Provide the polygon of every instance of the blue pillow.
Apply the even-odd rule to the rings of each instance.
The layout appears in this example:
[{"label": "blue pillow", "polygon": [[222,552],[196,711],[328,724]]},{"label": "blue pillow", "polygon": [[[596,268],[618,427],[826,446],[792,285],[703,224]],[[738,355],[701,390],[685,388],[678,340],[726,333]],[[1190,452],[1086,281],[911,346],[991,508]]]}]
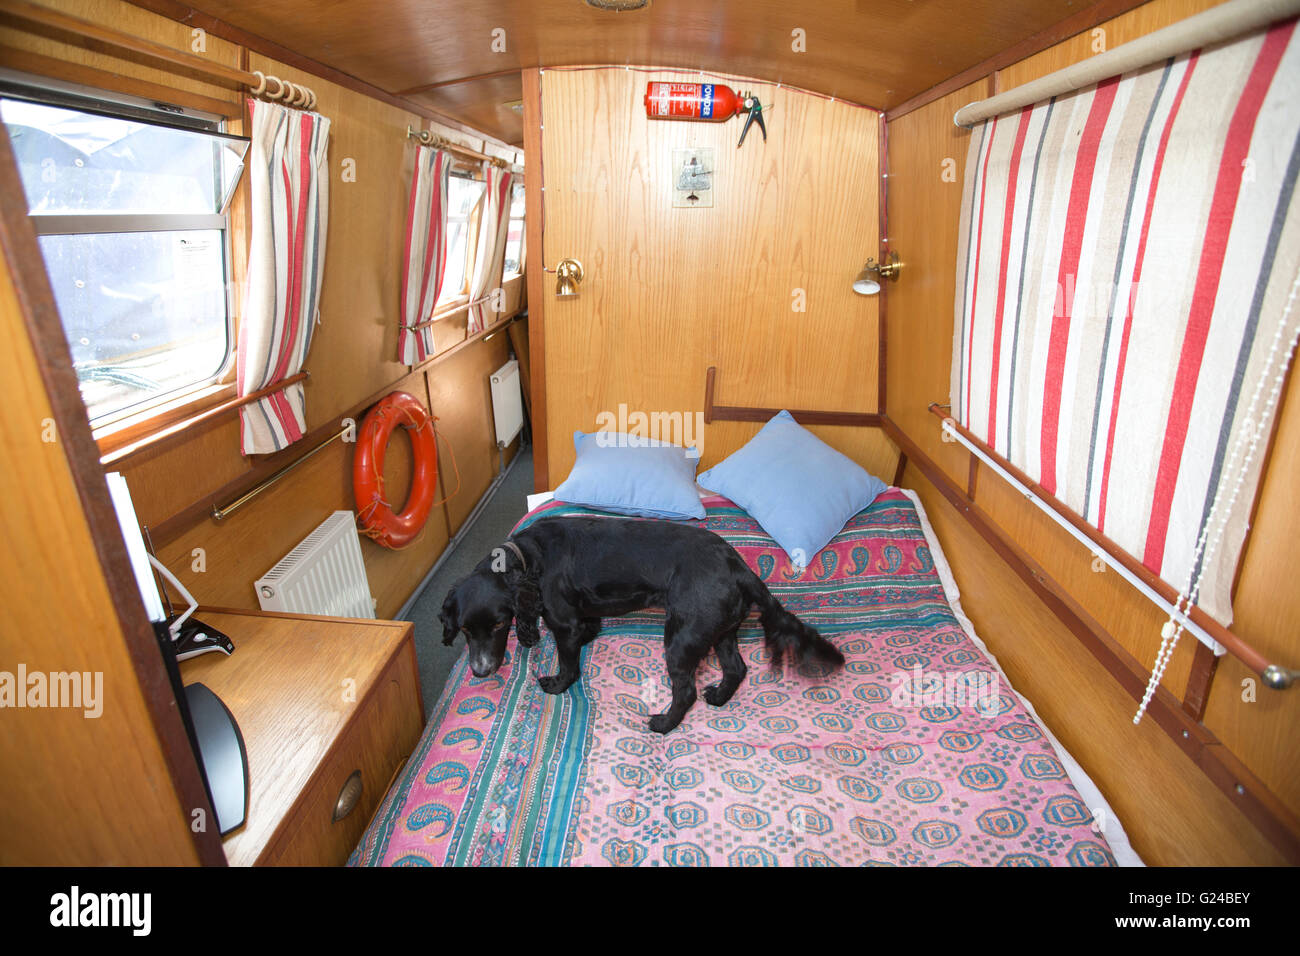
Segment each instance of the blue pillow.
[{"label": "blue pillow", "polygon": [[700,486],[729,498],[752,516],[787,553],[796,566],[805,568],[853,516],[868,506],[887,486],[840,452],[833,449],[797,423],[785,409],[772,418],[745,446],[698,477]]},{"label": "blue pillow", "polygon": [[555,500],[623,515],[675,519],[704,519],[705,513],[694,478],[699,451],[635,436],[610,432],[574,432],[576,461],[568,477],[554,492]]}]

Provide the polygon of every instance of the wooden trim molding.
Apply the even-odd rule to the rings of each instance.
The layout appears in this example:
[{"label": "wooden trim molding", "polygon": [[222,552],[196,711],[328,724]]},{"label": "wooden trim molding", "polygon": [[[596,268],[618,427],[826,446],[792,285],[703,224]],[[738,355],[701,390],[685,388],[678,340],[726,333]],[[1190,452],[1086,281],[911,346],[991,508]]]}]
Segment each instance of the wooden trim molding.
[{"label": "wooden trim molding", "polygon": [[[704,408],[704,420],[707,425],[715,421],[758,422],[764,424],[783,409],[773,408],[717,405],[714,400],[716,386],[717,368],[711,365],[706,372]],[[838,411],[787,409],[800,425],[831,425],[865,427],[881,427],[883,417],[877,413],[862,413]]]},{"label": "wooden trim molding", "polygon": [[[888,229],[888,126],[885,115],[881,113],[878,119],[878,170],[879,174],[878,187],[879,222],[878,261],[884,263],[891,248]],[[887,309],[888,303],[887,282],[881,282],[878,299],[878,359],[877,366],[878,388],[877,413],[884,416],[887,410]]]},{"label": "wooden trim molding", "polygon": [[[989,515],[964,493],[933,460],[889,418],[884,416],[882,428],[907,457],[1061,621],[1097,659],[1136,702],[1142,698],[1148,675],[1138,662],[1029,555],[1007,536]],[[1300,863],[1300,821],[1267,786],[1226,747],[1164,687],[1159,687],[1146,712],[1264,836],[1292,863]]]},{"label": "wooden trim molding", "polygon": [[106,71],[6,45],[0,45],[0,61],[9,69],[98,89],[122,93],[193,109],[229,118],[240,116],[243,108],[241,97],[233,93],[229,100],[220,99],[130,77],[120,73]]},{"label": "wooden trim molding", "polygon": [[[6,129],[0,123],[0,250],[8,264],[26,328],[40,365],[41,375],[73,480],[94,544],[97,558],[115,601],[119,624],[171,778],[169,782],[184,807],[204,809],[208,819],[215,819],[192,747],[183,724],[151,623],[147,619],[142,601],[131,598],[139,592],[94,441],[40,249],[28,218],[26,199]],[[215,827],[191,834],[200,862],[207,865],[226,865],[226,858]]]},{"label": "wooden trim molding", "polygon": [[522,73],[522,100],[524,112],[524,151],[530,171],[535,170],[525,181],[525,205],[527,307],[529,314],[529,358],[531,385],[529,405],[533,444],[534,492],[549,491],[548,432],[546,382],[544,275],[546,266],[544,244],[544,171],[543,160],[541,71],[526,68]]},{"label": "wooden trim molding", "polygon": [[[205,423],[231,415],[242,407],[297,383],[306,381],[310,376],[310,372],[305,370],[244,396],[230,399],[171,425],[158,430],[136,441],[106,452],[101,459],[101,464],[108,466]],[[108,440],[102,440],[101,447],[108,445]]]}]

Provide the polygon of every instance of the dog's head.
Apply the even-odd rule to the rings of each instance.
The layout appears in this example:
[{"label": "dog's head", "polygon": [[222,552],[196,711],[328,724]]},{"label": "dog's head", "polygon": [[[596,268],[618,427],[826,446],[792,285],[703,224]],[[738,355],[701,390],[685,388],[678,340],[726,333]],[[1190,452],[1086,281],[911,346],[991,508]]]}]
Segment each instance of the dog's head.
[{"label": "dog's head", "polygon": [[[475,571],[452,587],[445,599],[439,616],[444,629],[443,645],[451,645],[459,633],[466,636],[470,669],[476,677],[483,678],[495,672],[503,661],[512,622],[516,617],[522,573],[511,560],[508,567],[503,567],[490,557],[482,562]],[[524,628],[521,624],[520,640],[524,640]],[[535,631],[536,613],[530,626]]]}]

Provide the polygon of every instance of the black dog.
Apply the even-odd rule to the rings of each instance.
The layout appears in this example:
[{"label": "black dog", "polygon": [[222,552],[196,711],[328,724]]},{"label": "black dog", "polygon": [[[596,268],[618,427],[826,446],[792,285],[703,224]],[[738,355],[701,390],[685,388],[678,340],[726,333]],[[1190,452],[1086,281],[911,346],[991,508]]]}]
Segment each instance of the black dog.
[{"label": "black dog", "polygon": [[557,643],[558,673],[538,679],[543,691],[561,694],[579,677],[579,650],[598,635],[602,617],[617,616],[652,607],[666,610],[665,655],[673,695],[668,711],[650,717],[649,729],[665,734],[677,726],[696,698],[695,670],[710,648],[716,648],[723,679],[703,691],[706,702],[717,707],[728,702],[748,671],[737,648],[737,631],[752,605],[757,604],[774,668],[790,652],[806,669],[837,668],[845,662],[841,653],[815,630],[784,609],[734,549],[718,535],[701,528],[669,522],[611,518],[557,517],[540,519],[480,562],[473,573],[449,590],[441,614],[446,646],[461,632],[466,634],[471,671],[480,678],[492,674],[502,663],[512,618],[520,644],[531,647],[539,641],[538,616],[545,620]]}]

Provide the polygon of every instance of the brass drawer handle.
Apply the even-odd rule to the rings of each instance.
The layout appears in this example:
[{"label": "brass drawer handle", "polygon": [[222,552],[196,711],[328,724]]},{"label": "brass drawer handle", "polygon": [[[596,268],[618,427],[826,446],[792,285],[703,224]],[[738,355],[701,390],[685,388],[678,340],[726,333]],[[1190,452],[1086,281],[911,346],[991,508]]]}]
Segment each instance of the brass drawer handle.
[{"label": "brass drawer handle", "polygon": [[332,822],[337,822],[348,816],[360,801],[363,790],[361,772],[359,769],[353,771],[346,780],[340,792],[332,817]]}]

